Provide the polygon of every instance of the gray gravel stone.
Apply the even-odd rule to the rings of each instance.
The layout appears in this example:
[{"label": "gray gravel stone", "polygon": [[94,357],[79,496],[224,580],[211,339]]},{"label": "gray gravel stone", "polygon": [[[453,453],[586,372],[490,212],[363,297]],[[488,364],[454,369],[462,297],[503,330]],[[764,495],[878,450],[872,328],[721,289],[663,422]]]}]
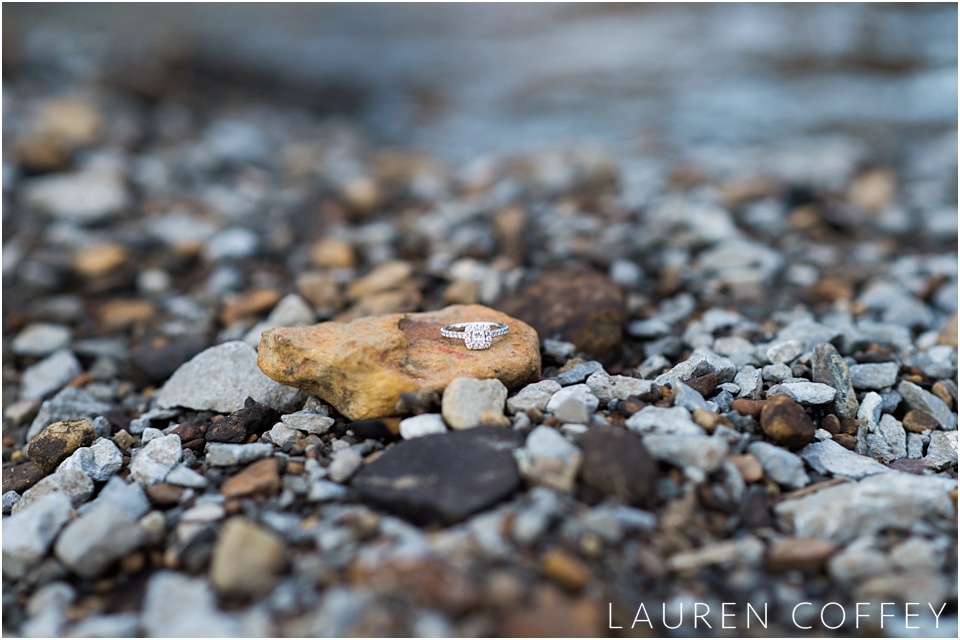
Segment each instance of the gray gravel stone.
[{"label": "gray gravel stone", "polygon": [[149,485],[163,482],[171,470],[181,460],[182,450],[179,436],[172,434],[151,441],[139,451],[130,464],[130,477],[142,484]]},{"label": "gray gravel stone", "polygon": [[242,227],[232,227],[223,230],[211,237],[204,246],[205,257],[212,262],[225,259],[244,259],[256,255],[260,245],[260,239],[257,233],[250,229]]},{"label": "gray gravel stone", "polygon": [[287,414],[281,416],[281,422],[287,426],[309,434],[322,435],[328,432],[336,420],[316,411],[303,410],[298,412]]},{"label": "gray gravel stone", "polygon": [[71,627],[69,636],[79,638],[129,638],[137,636],[140,626],[138,613],[97,614],[91,615]]},{"label": "gray gravel stone", "polygon": [[205,449],[205,461],[207,465],[222,467],[244,464],[259,459],[271,456],[274,450],[270,444],[262,443],[240,444],[207,443]]},{"label": "gray gravel stone", "polygon": [[694,467],[709,472],[713,472],[717,470],[723,465],[729,450],[728,444],[723,439],[700,435],[689,435],[667,434],[663,435],[649,434],[644,436],[643,441],[645,445],[654,458],[661,460],[680,467]]},{"label": "gray gravel stone", "polygon": [[16,355],[32,357],[44,357],[68,346],[72,336],[70,328],[65,325],[43,322],[37,322],[29,325],[21,331],[11,343],[12,350]]},{"label": "gray gravel stone", "polygon": [[441,405],[442,416],[447,424],[454,430],[471,428],[481,425],[509,426],[509,421],[503,413],[507,395],[507,389],[499,379],[480,380],[469,378],[456,378],[447,387],[443,393]]},{"label": "gray gravel stone", "polygon": [[546,410],[563,422],[576,423],[588,423],[593,412],[599,407],[599,400],[592,392],[589,386],[585,384],[575,384],[561,389],[553,394],[546,406]]},{"label": "gray gravel stone", "polygon": [[907,457],[911,459],[919,459],[924,457],[924,446],[923,437],[917,433],[907,433],[906,435]]},{"label": "gray gravel stone", "polygon": [[956,430],[958,423],[957,416],[940,398],[909,381],[903,381],[896,387],[910,408],[924,411],[936,418],[942,428],[949,430]]},{"label": "gray gravel stone", "polygon": [[83,224],[96,222],[113,216],[127,207],[129,200],[126,188],[121,178],[113,172],[101,170],[88,170],[74,173],[58,173],[32,178],[24,189],[23,202],[28,208],[37,210],[63,220],[67,220]]},{"label": "gray gravel stone", "polygon": [[278,383],[263,374],[257,365],[257,351],[246,343],[234,341],[208,348],[180,367],[158,392],[155,404],[160,409],[179,407],[228,413],[242,409],[247,397],[253,397],[257,402],[279,409],[291,404],[298,396],[299,390]]},{"label": "gray gravel stone", "polygon": [[804,381],[802,382],[785,382],[771,387],[767,392],[767,396],[776,395],[783,395],[791,398],[801,403],[818,405],[822,404],[826,404],[834,400],[837,393],[833,387],[825,384],[813,382]]},{"label": "gray gravel stone", "polygon": [[672,369],[656,378],[655,382],[659,385],[673,384],[711,373],[715,374],[719,382],[726,382],[733,381],[736,373],[736,365],[728,359],[708,351],[697,349],[688,359],[676,365]]},{"label": "gray gravel stone", "polygon": [[539,382],[530,384],[521,389],[519,393],[507,399],[506,404],[508,413],[513,414],[534,409],[542,411],[545,410],[547,403],[552,395],[561,389],[561,385],[554,380],[544,380]]},{"label": "gray gravel stone", "polygon": [[328,473],[331,480],[335,482],[342,483],[346,481],[356,473],[363,465],[363,457],[357,449],[353,448],[339,450],[334,456],[328,468]]},{"label": "gray gravel stone", "polygon": [[883,401],[880,395],[874,392],[869,392],[862,398],[858,412],[857,417],[862,425],[878,425],[883,407]]},{"label": "gray gravel stone", "polygon": [[442,433],[447,431],[446,426],[440,414],[422,414],[401,420],[399,427],[400,434],[403,439],[409,439],[437,433]]},{"label": "gray gravel stone", "polygon": [[788,364],[798,357],[804,352],[803,345],[799,340],[789,340],[775,343],[766,349],[765,354],[767,361],[773,364]]},{"label": "gray gravel stone", "polygon": [[40,399],[49,394],[56,391],[83,371],[82,367],[70,349],[60,349],[42,360],[25,369],[21,377],[20,397],[28,399]]},{"label": "gray gravel stone", "polygon": [[793,489],[800,488],[809,484],[810,480],[805,470],[803,460],[795,454],[772,444],[759,441],[749,444],[747,451],[758,459],[767,477],[781,485]]},{"label": "gray gravel stone", "polygon": [[96,500],[80,509],[81,513],[98,505],[109,503],[115,505],[131,514],[133,518],[137,518],[147,513],[150,503],[142,487],[136,483],[129,483],[118,477],[113,477],[101,490]]},{"label": "gray gravel stone", "polygon": [[792,371],[788,365],[782,363],[778,363],[764,366],[762,370],[762,379],[768,382],[779,383],[791,377],[792,375]]},{"label": "gray gravel stone", "polygon": [[742,397],[750,399],[760,399],[763,386],[762,371],[751,366],[747,366],[738,371],[734,379],[734,383],[739,387],[738,397]]},{"label": "gray gravel stone", "polygon": [[24,492],[21,498],[12,509],[12,513],[17,514],[29,508],[44,497],[53,493],[59,493],[69,498],[73,506],[77,506],[88,500],[92,494],[94,489],[93,481],[85,474],[78,470],[68,469],[62,472],[59,471],[44,478],[38,482],[32,487]]},{"label": "gray gravel stone", "polygon": [[123,458],[122,454],[113,441],[105,438],[98,438],[92,446],[78,449],[72,455],[62,462],[58,468],[58,473],[68,469],[75,469],[84,473],[96,482],[104,482],[110,479],[123,466]]},{"label": "gray gravel stone", "polygon": [[883,473],[852,482],[830,487],[798,498],[785,500],[774,507],[775,514],[782,524],[799,537],[811,536],[830,539],[842,543],[854,538],[879,532],[888,528],[916,531],[919,527],[935,528],[953,519],[954,507],[948,491],[956,487],[956,481],[943,478],[899,473]]},{"label": "gray gravel stone", "polygon": [[895,384],[899,370],[899,365],[893,362],[887,363],[872,363],[851,365],[849,369],[853,388],[861,390],[879,390],[891,387]]},{"label": "gray gravel stone", "polygon": [[558,374],[550,379],[558,383],[563,386],[582,383],[590,376],[598,372],[602,372],[603,368],[600,362],[594,361],[588,361],[576,365],[564,372]]},{"label": "gray gravel stone", "polygon": [[601,371],[588,376],[586,383],[591,391],[600,401],[607,402],[614,400],[624,400],[632,396],[645,400],[649,400],[653,398],[654,393],[658,393],[652,381],[619,375],[612,376]]},{"label": "gray gravel stone", "polygon": [[262,332],[273,328],[308,325],[313,324],[316,320],[316,311],[303,298],[296,294],[288,294],[277,303],[264,322],[258,323],[244,335],[243,341],[253,347],[258,347]]},{"label": "gray gravel stone", "polygon": [[34,504],[31,508],[4,519],[2,523],[2,570],[4,577],[14,580],[22,578],[42,561],[58,532],[71,519],[72,507],[70,499],[62,493],[57,492],[45,496]]},{"label": "gray gravel stone", "polygon": [[800,343],[804,352],[811,351],[816,345],[830,342],[839,335],[839,331],[831,327],[808,320],[800,320],[791,323],[782,328],[777,335],[777,342],[784,342],[794,340]]},{"label": "gray gravel stone", "polygon": [[896,459],[907,457],[906,440],[906,433],[901,423],[890,414],[884,414],[881,418],[880,422],[877,428],[877,434],[883,439],[886,444],[886,448],[889,453],[890,458],[879,458],[886,462]]},{"label": "gray gravel stone", "polygon": [[[812,378],[814,382],[828,385],[837,392],[833,400],[836,415],[842,419],[856,417],[859,406],[852,382],[848,366],[837,350],[832,344],[826,343],[816,345],[813,351],[812,366]],[[821,404],[818,402],[811,402],[811,404]]]},{"label": "gray gravel stone", "polygon": [[810,465],[813,469],[822,474],[852,478],[859,478],[880,473],[892,472],[892,470],[877,461],[850,451],[832,440],[826,440],[808,445],[799,452],[800,457]]},{"label": "gray gravel stone", "polygon": [[170,571],[163,570],[156,573],[150,578],[143,603],[142,628],[147,636],[156,637],[244,637],[250,635],[243,627],[237,617],[221,612],[216,605],[216,597],[209,583],[203,578],[195,578]]},{"label": "gray gravel stone", "polygon": [[690,412],[682,407],[665,408],[653,406],[647,406],[628,418],[625,425],[631,430],[641,434],[650,433],[665,433],[669,434],[703,436],[704,430],[692,420]]},{"label": "gray gravel stone", "polygon": [[79,576],[90,579],[100,576],[118,560],[148,541],[148,535],[135,520],[144,513],[138,508],[132,511],[127,504],[115,500],[97,501],[86,512],[67,526],[59,537],[54,548],[57,559]]},{"label": "gray gravel stone", "polygon": [[556,430],[550,427],[541,425],[534,429],[527,437],[524,448],[514,451],[521,474],[530,482],[569,493],[573,488],[582,458],[581,451]]},{"label": "gray gravel stone", "polygon": [[958,463],[958,431],[933,431],[930,435],[930,440],[924,460],[931,469],[942,470],[948,467],[956,467]]},{"label": "gray gravel stone", "polygon": [[694,410],[699,409],[710,411],[716,410],[717,406],[715,403],[707,402],[700,393],[687,385],[683,383],[678,383],[675,388],[674,405],[685,408],[692,413]]},{"label": "gray gravel stone", "polygon": [[268,438],[272,442],[278,447],[283,448],[287,447],[300,440],[304,436],[301,432],[281,422],[277,422],[267,434]]},{"label": "gray gravel stone", "polygon": [[179,486],[202,489],[209,485],[209,481],[204,476],[188,467],[183,464],[179,464],[172,469],[167,475],[164,482]]},{"label": "gray gravel stone", "polygon": [[661,318],[655,317],[639,320],[634,320],[627,324],[627,332],[629,336],[646,339],[649,339],[661,337],[669,334],[672,330],[671,325],[666,322]]}]

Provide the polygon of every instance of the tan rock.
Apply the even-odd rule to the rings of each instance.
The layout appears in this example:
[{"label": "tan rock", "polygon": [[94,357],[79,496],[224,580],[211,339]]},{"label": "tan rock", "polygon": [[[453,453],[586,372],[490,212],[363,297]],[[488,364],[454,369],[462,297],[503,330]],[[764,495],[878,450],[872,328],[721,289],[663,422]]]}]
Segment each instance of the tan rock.
[{"label": "tan rock", "polygon": [[728,460],[735,466],[746,484],[747,483],[759,482],[763,477],[764,472],[762,466],[757,458],[751,454],[743,454],[741,455],[734,455],[728,456]]},{"label": "tan rock", "polygon": [[347,290],[348,298],[357,299],[397,288],[410,278],[413,272],[413,267],[409,262],[397,260],[383,263],[361,278],[351,283]]},{"label": "tan rock", "polygon": [[72,149],[95,142],[102,130],[103,120],[96,107],[83,99],[72,97],[61,97],[47,101],[37,112],[33,124],[39,135],[56,139]]},{"label": "tan rock", "polygon": [[263,313],[273,308],[282,296],[281,292],[273,289],[255,289],[251,291],[226,297],[220,315],[220,321],[223,326],[229,326],[241,319]]},{"label": "tan rock", "polygon": [[310,263],[319,267],[342,268],[353,268],[356,264],[356,258],[352,247],[350,244],[329,238],[323,238],[315,243],[311,248],[310,255]]},{"label": "tan rock", "polygon": [[286,563],[283,541],[275,534],[243,517],[235,517],[226,522],[221,531],[213,552],[210,571],[210,581],[221,596],[242,598],[256,596],[269,592]]},{"label": "tan rock", "polygon": [[950,319],[941,330],[938,337],[938,344],[956,347],[958,346],[958,314],[954,313]]},{"label": "tan rock", "polygon": [[93,278],[104,276],[123,266],[129,258],[127,250],[121,245],[114,243],[101,243],[82,250],[75,254],[73,260],[73,265],[76,271],[84,277]]},{"label": "tan rock", "polygon": [[[366,317],[347,323],[329,322],[307,327],[288,327],[269,330],[263,333],[259,349],[258,364],[265,374],[277,381],[315,394],[353,421],[396,414],[401,394],[429,390],[442,391],[454,378],[467,377],[482,379],[497,378],[511,389],[539,380],[540,372],[539,342],[536,332],[528,325],[505,314],[480,305],[454,305],[439,311]],[[441,337],[440,330],[443,325],[470,321],[489,321],[507,323],[511,331],[505,336],[495,338],[491,347],[484,350],[468,350],[462,342]]]}]

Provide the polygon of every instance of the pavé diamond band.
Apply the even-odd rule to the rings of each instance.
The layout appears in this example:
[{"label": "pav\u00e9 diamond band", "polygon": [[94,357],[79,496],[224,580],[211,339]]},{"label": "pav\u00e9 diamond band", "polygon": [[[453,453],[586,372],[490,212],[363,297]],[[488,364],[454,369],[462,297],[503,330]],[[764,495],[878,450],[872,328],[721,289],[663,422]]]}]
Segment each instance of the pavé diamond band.
[{"label": "pav\u00e9 diamond band", "polygon": [[492,322],[467,322],[448,325],[441,328],[441,336],[448,338],[464,340],[467,349],[486,349],[491,346],[493,338],[507,334],[509,330],[508,324]]}]

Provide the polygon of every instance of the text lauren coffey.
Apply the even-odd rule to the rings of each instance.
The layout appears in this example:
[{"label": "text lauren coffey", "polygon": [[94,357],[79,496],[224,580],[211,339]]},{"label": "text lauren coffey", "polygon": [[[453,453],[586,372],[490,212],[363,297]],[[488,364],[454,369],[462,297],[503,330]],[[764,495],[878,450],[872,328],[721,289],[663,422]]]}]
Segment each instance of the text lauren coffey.
[{"label": "text lauren coffey", "polygon": [[[743,606],[736,603],[721,603],[718,610],[703,602],[681,603],[669,609],[665,603],[658,607],[648,607],[641,602],[632,620],[614,618],[612,602],[608,607],[608,628],[613,629],[655,628],[654,624],[661,624],[668,629],[689,628],[712,629],[716,627],[723,629],[767,628],[769,619],[767,605],[756,607],[750,604]],[[921,617],[932,618],[938,630],[945,603],[937,607],[929,603],[857,603],[846,607],[836,602],[829,602],[819,607],[809,602],[800,602],[793,608],[787,621],[802,630],[813,629],[816,623],[828,629],[836,629],[852,623],[858,630],[861,625],[877,625],[881,628],[901,625],[906,629],[920,629],[917,623]]]}]

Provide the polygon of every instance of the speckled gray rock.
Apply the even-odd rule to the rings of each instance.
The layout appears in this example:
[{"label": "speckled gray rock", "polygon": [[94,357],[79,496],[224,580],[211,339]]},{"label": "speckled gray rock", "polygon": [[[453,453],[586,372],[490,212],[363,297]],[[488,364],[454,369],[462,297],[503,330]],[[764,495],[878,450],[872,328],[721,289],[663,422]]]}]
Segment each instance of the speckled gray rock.
[{"label": "speckled gray rock", "polygon": [[18,355],[32,357],[42,357],[50,354],[69,345],[72,335],[69,326],[45,322],[37,322],[29,325],[21,331],[11,343],[12,351]]},{"label": "speckled gray rock", "polygon": [[578,364],[563,372],[558,374],[550,379],[564,386],[582,383],[592,374],[603,371],[603,367],[601,363],[597,361],[586,361]]},{"label": "speckled gray rock", "polygon": [[167,475],[164,482],[179,486],[202,489],[208,486],[209,482],[206,477],[183,464],[179,464],[172,469]]},{"label": "speckled gray rock", "polygon": [[152,637],[243,637],[249,635],[236,616],[221,612],[217,607],[214,591],[206,580],[164,570],[151,575],[143,603],[141,622],[144,633]]},{"label": "speckled gray rock", "polygon": [[58,492],[45,496],[36,502],[31,508],[4,519],[2,523],[2,571],[4,576],[13,580],[20,579],[36,566],[44,557],[57,534],[71,517],[72,507],[70,499],[64,494]]},{"label": "speckled gray rock", "polygon": [[178,407],[229,413],[244,408],[246,397],[252,397],[255,401],[277,409],[290,405],[301,393],[296,389],[279,384],[265,375],[257,365],[257,350],[242,342],[235,341],[208,348],[181,366],[157,393],[155,404],[160,409]]},{"label": "speckled gray rock", "polygon": [[882,414],[883,404],[883,400],[881,396],[874,392],[868,392],[862,399],[857,416],[858,420],[862,426],[878,425]]},{"label": "speckled gray rock", "polygon": [[172,434],[152,440],[144,447],[140,451],[132,461],[130,465],[130,477],[140,483],[146,485],[150,485],[163,482],[168,474],[181,459],[182,452],[180,439],[176,434]]},{"label": "speckled gray rock", "polygon": [[303,410],[298,412],[287,414],[281,416],[281,422],[287,426],[310,434],[322,435],[328,432],[333,425],[335,420],[327,415],[314,411]]},{"label": "speckled gray rock", "polygon": [[956,430],[958,423],[957,417],[940,398],[909,381],[902,381],[897,388],[910,408],[924,411],[936,418],[943,429]]},{"label": "speckled gray rock", "polygon": [[270,444],[262,443],[240,444],[207,443],[205,449],[205,461],[207,465],[223,467],[243,464],[272,455],[274,449]]},{"label": "speckled gray rock", "polygon": [[447,429],[442,417],[440,414],[422,414],[401,420],[399,427],[400,434],[403,439],[410,439],[436,433],[445,433]]},{"label": "speckled gray rock", "polygon": [[766,476],[781,485],[793,489],[800,488],[809,484],[810,480],[805,470],[803,460],[795,454],[777,446],[764,442],[759,441],[751,443],[746,450],[758,459]]},{"label": "speckled gray rock", "polygon": [[767,348],[765,352],[766,359],[773,364],[788,364],[802,354],[804,350],[801,342],[797,340],[789,340],[775,343]]},{"label": "speckled gray rock", "polygon": [[576,446],[564,438],[556,429],[541,425],[534,429],[527,438],[524,448],[515,452],[521,475],[530,482],[567,492],[573,489],[583,454]]},{"label": "speckled gray rock", "polygon": [[342,483],[346,481],[356,473],[363,464],[363,458],[359,451],[354,448],[347,448],[336,452],[328,468],[328,473],[331,480],[335,482]]},{"label": "speckled gray rock", "polygon": [[652,400],[655,393],[655,387],[652,381],[620,375],[610,375],[603,372],[597,372],[587,378],[586,383],[590,390],[600,401],[607,402],[614,400],[625,400],[631,396],[635,396],[643,400]]},{"label": "speckled gray rock", "polygon": [[762,371],[751,366],[747,366],[738,371],[734,379],[734,383],[740,388],[738,396],[750,399],[760,399],[763,386]]},{"label": "speckled gray rock", "polygon": [[66,420],[86,418],[91,420],[100,415],[109,411],[113,408],[110,404],[97,400],[83,389],[68,387],[57,394],[52,398],[43,402],[39,411],[28,430],[26,438],[28,442],[38,435],[42,429],[55,422]]},{"label": "speckled gray rock", "polygon": [[81,373],[83,369],[73,352],[68,349],[60,349],[24,370],[21,379],[20,397],[28,399],[39,399],[57,390]]},{"label": "speckled gray rock", "polygon": [[851,365],[849,369],[853,388],[861,390],[879,390],[891,387],[895,384],[899,370],[899,365],[892,362],[886,363],[872,363]]},{"label": "speckled gray rock", "polygon": [[715,374],[719,382],[733,381],[736,371],[736,365],[728,359],[708,351],[697,349],[688,359],[676,365],[672,369],[656,378],[655,383],[659,385],[673,384],[679,381],[684,381],[710,373]]},{"label": "speckled gray rock", "polygon": [[455,378],[443,392],[441,413],[444,419],[451,428],[457,430],[471,428],[482,425],[509,426],[510,422],[504,414],[504,408],[508,390],[499,379],[480,380],[471,378]]},{"label": "speckled gray rock", "polygon": [[707,402],[699,392],[684,383],[677,383],[675,386],[674,405],[685,408],[691,412],[699,409],[707,411],[714,411],[717,407],[715,403]]},{"label": "speckled gray rock", "polygon": [[690,412],[682,407],[665,408],[653,406],[647,406],[627,418],[626,425],[629,429],[638,433],[667,433],[679,435],[690,435],[699,436],[704,434],[704,430],[692,420]]},{"label": "speckled gray rock", "polygon": [[72,455],[62,462],[58,468],[58,473],[68,469],[75,469],[84,473],[96,482],[104,482],[110,479],[123,465],[123,458],[122,454],[113,441],[105,438],[98,438],[92,446],[78,449]]},{"label": "speckled gray rock", "polygon": [[92,494],[94,489],[93,481],[85,474],[78,470],[68,469],[62,472],[57,472],[48,476],[23,493],[22,497],[12,509],[12,513],[17,514],[29,508],[44,497],[53,493],[59,493],[69,498],[73,506],[77,506],[88,500]]},{"label": "speckled gray rock", "polygon": [[955,511],[948,492],[956,486],[956,481],[943,478],[899,473],[885,473],[831,487],[798,498],[783,501],[773,509],[781,524],[800,537],[808,536],[826,538],[839,542],[844,542],[860,536],[873,534],[887,528],[916,531],[920,527],[941,527],[953,519]]},{"label": "speckled gray rock", "polygon": [[682,435],[670,434],[660,435],[650,434],[644,436],[643,441],[645,445],[654,458],[661,460],[680,467],[694,467],[709,472],[717,471],[723,464],[729,449],[727,442],[721,439],[702,435]]},{"label": "speckled gray rock", "polygon": [[278,447],[285,448],[300,440],[304,436],[301,432],[279,421],[265,434],[271,442],[272,442]]},{"label": "speckled gray rock", "polygon": [[59,537],[54,548],[55,556],[73,572],[84,578],[91,579],[102,575],[113,563],[148,541],[148,534],[139,526],[137,519],[146,512],[147,506],[141,500],[122,499],[118,496],[114,499],[98,499],[77,519],[70,523]]},{"label": "speckled gray rock", "polygon": [[859,478],[880,473],[891,472],[892,470],[873,459],[859,455],[843,447],[832,440],[825,440],[807,445],[799,453],[800,457],[810,465],[813,469],[822,474],[852,478]]},{"label": "speckled gray rock", "polygon": [[882,446],[878,447],[875,454],[871,447],[870,455],[884,462],[890,462],[896,459],[907,457],[906,438],[906,433],[901,423],[890,414],[884,414],[876,428],[876,433],[867,434],[868,442],[870,442],[875,438],[879,438],[882,442]]},{"label": "speckled gray rock", "polygon": [[507,399],[506,404],[508,413],[513,414],[524,411],[536,409],[541,411],[545,410],[547,403],[553,394],[561,389],[561,385],[554,380],[544,380],[526,386],[518,393],[514,396]]},{"label": "speckled gray rock", "polygon": [[[833,344],[825,343],[816,345],[813,351],[812,366],[812,378],[814,382],[825,384],[833,388],[836,392],[833,402],[836,415],[841,418],[855,418],[859,406],[852,382],[848,366]],[[813,404],[822,404],[818,402],[809,402]]]},{"label": "speckled gray rock", "polygon": [[2,494],[2,511],[3,515],[7,515],[11,513],[13,507],[21,498],[20,494],[17,491],[11,490]]},{"label": "speckled gray rock", "polygon": [[911,459],[919,459],[924,457],[924,446],[923,437],[917,433],[907,433],[906,443],[907,447],[907,457]]},{"label": "speckled gray rock", "polygon": [[599,407],[599,400],[592,392],[589,386],[585,384],[577,384],[565,387],[553,394],[546,406],[546,411],[552,413],[559,421],[571,423],[588,423],[591,415]]},{"label": "speckled gray rock", "polygon": [[929,467],[937,470],[941,470],[951,466],[956,467],[958,463],[958,431],[935,431],[930,434],[930,440],[924,460]]},{"label": "speckled gray rock", "polygon": [[836,390],[832,387],[826,384],[804,381],[802,382],[787,382],[773,386],[767,392],[768,397],[774,395],[783,395],[801,403],[818,405],[828,403],[834,400],[837,394]]}]

